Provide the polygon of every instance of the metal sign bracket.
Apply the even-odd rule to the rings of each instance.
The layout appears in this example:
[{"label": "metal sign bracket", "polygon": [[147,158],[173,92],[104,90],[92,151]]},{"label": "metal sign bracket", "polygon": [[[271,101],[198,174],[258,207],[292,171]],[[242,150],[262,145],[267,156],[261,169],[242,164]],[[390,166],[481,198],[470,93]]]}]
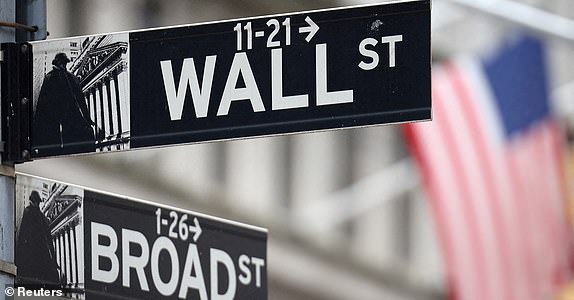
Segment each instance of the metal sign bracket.
[{"label": "metal sign bracket", "polygon": [[2,132],[1,141],[4,146],[0,149],[2,156],[2,161],[7,162],[19,163],[29,161],[31,148],[30,137],[32,106],[32,53],[30,44],[26,43],[1,43],[0,50],[2,54],[2,66],[0,75],[1,83],[0,95],[1,103],[1,112]]},{"label": "metal sign bracket", "polygon": [[0,260],[0,274],[3,273],[15,276],[17,275],[17,267],[13,263],[7,262]]}]

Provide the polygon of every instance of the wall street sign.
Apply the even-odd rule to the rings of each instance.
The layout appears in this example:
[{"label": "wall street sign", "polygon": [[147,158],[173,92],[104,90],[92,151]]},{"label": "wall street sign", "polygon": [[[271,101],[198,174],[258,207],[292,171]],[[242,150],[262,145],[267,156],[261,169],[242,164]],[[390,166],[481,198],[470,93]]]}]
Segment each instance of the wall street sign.
[{"label": "wall street sign", "polygon": [[383,4],[322,10],[110,34],[31,42],[33,58],[33,85],[30,153],[32,158],[198,142],[412,121],[429,120],[431,116],[430,0],[388,2]]},{"label": "wall street sign", "polygon": [[18,174],[16,189],[16,264],[18,268],[17,284],[27,288],[49,287],[61,296],[80,299],[249,299],[260,300],[267,299],[267,257],[266,252],[267,232],[263,229],[197,213],[113,195],[47,179]]}]

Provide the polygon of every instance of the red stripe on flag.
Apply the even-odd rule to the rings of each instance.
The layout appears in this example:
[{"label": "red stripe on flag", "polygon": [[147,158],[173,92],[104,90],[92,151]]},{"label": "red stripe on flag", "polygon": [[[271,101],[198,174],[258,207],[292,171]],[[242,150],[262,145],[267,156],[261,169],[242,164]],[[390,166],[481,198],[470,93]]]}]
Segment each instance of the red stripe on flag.
[{"label": "red stripe on flag", "polygon": [[446,79],[442,87],[446,100],[441,103],[448,113],[445,121],[448,132],[447,139],[453,145],[450,149],[451,159],[455,159],[459,164],[455,170],[457,182],[465,192],[458,200],[463,208],[462,212],[465,216],[470,217],[469,221],[476,231],[476,235],[471,236],[473,243],[481,255],[474,258],[479,260],[482,273],[476,283],[483,288],[487,299],[496,299],[496,291],[501,281],[499,277],[500,273],[499,269],[500,263],[497,259],[495,237],[495,231],[492,225],[493,221],[487,204],[482,200],[489,197],[485,188],[485,178],[474,142],[475,137],[461,103],[469,100],[458,98],[451,85],[452,81],[449,72],[445,72]]},{"label": "red stripe on flag", "polygon": [[551,295],[555,287],[554,281],[556,277],[561,277],[561,268],[562,244],[559,238],[561,230],[560,222],[561,216],[556,214],[555,207],[561,197],[559,188],[557,185],[560,179],[553,165],[554,161],[554,151],[550,150],[551,146],[552,133],[551,122],[544,122],[536,128],[532,138],[536,148],[535,158],[539,158],[537,162],[539,170],[537,175],[539,183],[538,182],[540,192],[537,199],[537,203],[542,233],[541,233],[544,238],[543,244],[546,245],[547,258],[544,262],[544,276],[543,295]]},{"label": "red stripe on flag", "polygon": [[[461,156],[462,152],[456,139],[456,127],[450,121],[450,112],[446,105],[445,91],[440,89],[446,84],[444,76],[435,76],[433,88],[434,113],[432,124],[417,124],[422,130],[420,137],[425,146],[421,153],[425,160],[431,164],[431,184],[437,186],[438,194],[431,202],[449,219],[448,236],[452,237],[452,243],[457,249],[453,257],[456,271],[454,275],[461,299],[487,299],[490,292],[489,287],[486,283],[486,257],[485,244],[480,241],[481,237],[476,211],[466,199],[472,196],[470,189],[472,184],[467,176],[460,176],[460,171],[464,169],[464,163]],[[438,155],[444,158],[440,159],[436,163]]]},{"label": "red stripe on flag", "polygon": [[562,143],[560,128],[556,122],[548,121],[545,125],[546,130],[545,141],[545,149],[546,155],[549,159],[547,166],[551,175],[553,176],[552,185],[554,197],[551,203],[553,225],[555,226],[557,249],[559,250],[556,265],[554,287],[565,282],[569,275],[570,260],[572,252],[572,233],[570,225],[566,216],[567,208],[567,195],[565,178],[565,148]]},{"label": "red stripe on flag", "polygon": [[532,231],[532,224],[530,215],[531,209],[529,198],[531,191],[527,181],[523,178],[528,170],[521,169],[520,152],[522,145],[514,142],[506,152],[507,162],[507,166],[513,189],[516,193],[514,197],[510,200],[520,216],[518,220],[518,227],[514,233],[520,237],[520,243],[523,250],[520,252],[521,258],[522,268],[521,272],[525,275],[525,283],[523,285],[527,293],[526,299],[536,299],[536,292],[537,278],[534,264],[535,258],[535,245],[533,245],[529,235]]},{"label": "red stripe on flag", "polygon": [[[450,76],[450,80],[454,88],[465,118],[469,121],[467,123],[473,135],[473,143],[472,147],[476,149],[478,163],[482,169],[481,174],[484,179],[484,186],[488,199],[478,199],[478,201],[485,201],[488,207],[488,212],[491,216],[493,221],[491,230],[495,232],[495,240],[497,251],[496,263],[502,266],[502,281],[498,288],[502,290],[495,290],[494,294],[497,299],[513,299],[509,289],[512,281],[511,270],[509,259],[507,241],[509,235],[504,224],[499,203],[503,200],[499,198],[496,189],[495,172],[493,168],[494,164],[492,156],[486,146],[490,143],[486,129],[482,125],[484,121],[479,117],[480,110],[475,106],[477,101],[473,96],[468,83],[464,79],[457,65],[453,64],[447,64],[447,70]],[[489,276],[495,276],[499,274],[489,274]]]},{"label": "red stripe on flag", "polygon": [[421,142],[421,138],[417,136],[418,132],[412,124],[402,126],[404,136],[412,155],[416,161],[422,175],[423,187],[429,196],[431,202],[429,206],[432,212],[434,225],[439,237],[438,241],[443,252],[444,263],[446,270],[446,285],[448,299],[457,300],[461,298],[458,296],[456,279],[454,277],[456,273],[454,257],[456,253],[453,246],[453,240],[449,238],[442,238],[450,235],[448,232],[448,218],[443,209],[439,209],[439,204],[433,199],[439,199],[440,194],[436,185],[432,183],[432,172],[424,153],[423,150],[424,146]]}]

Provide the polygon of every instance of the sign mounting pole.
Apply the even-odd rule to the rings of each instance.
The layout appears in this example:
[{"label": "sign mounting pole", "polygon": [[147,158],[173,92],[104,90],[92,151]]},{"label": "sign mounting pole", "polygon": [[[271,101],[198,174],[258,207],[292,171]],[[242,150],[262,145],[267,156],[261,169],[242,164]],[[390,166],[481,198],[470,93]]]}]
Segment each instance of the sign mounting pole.
[{"label": "sign mounting pole", "polygon": [[[0,258],[0,294],[4,295],[4,291],[7,285],[13,285],[16,272],[16,268],[14,262],[14,243],[15,239],[14,232],[14,191],[15,181],[13,164],[2,161],[0,156]],[[7,22],[15,22],[15,0],[0,0],[0,20]],[[0,27],[0,42],[15,42],[15,30],[7,27]],[[4,52],[0,52],[0,69],[4,67]],[[2,136],[4,128],[2,128],[3,122],[0,122],[0,136]],[[5,148],[3,144],[0,144],[1,148]],[[0,99],[3,102],[8,99]]]},{"label": "sign mounting pole", "polygon": [[[14,197],[15,183],[15,174],[13,157],[4,137],[13,137],[8,131],[14,131],[7,127],[4,119],[0,123],[0,154],[0,209],[0,296],[8,293],[6,289],[9,285],[13,285],[17,270],[14,263],[15,235],[14,223],[15,207]],[[17,41],[38,40],[46,38],[46,2],[42,0],[26,0],[22,1],[8,0],[0,0],[0,20],[5,26],[0,27],[0,43],[13,43]],[[0,115],[4,116],[7,111],[1,111],[9,106],[4,103],[16,101],[27,103],[29,99],[12,99],[20,92],[0,90],[0,104]],[[13,56],[3,49],[0,52],[0,71],[8,67],[8,60]],[[0,78],[1,85],[6,87],[6,80],[14,81],[19,74],[11,77]],[[34,30],[30,32],[22,31],[15,28],[22,28],[31,26],[17,26],[22,25],[34,24]]]}]

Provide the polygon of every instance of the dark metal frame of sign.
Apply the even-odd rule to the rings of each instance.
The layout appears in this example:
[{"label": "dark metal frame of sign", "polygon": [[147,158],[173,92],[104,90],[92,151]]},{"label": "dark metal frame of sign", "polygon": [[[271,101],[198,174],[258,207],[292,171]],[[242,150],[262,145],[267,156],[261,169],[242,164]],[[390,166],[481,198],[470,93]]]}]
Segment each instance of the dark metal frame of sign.
[{"label": "dark metal frame of sign", "polygon": [[20,161],[28,159],[23,153],[35,158],[190,143],[414,121],[431,120],[431,97],[430,0],[404,0],[381,4],[329,9],[126,32],[31,42],[28,63],[33,65],[33,73],[27,74],[28,86],[32,91],[26,108],[29,118],[21,119],[31,128],[28,137],[8,143],[19,143],[20,151],[14,151],[13,160]]},{"label": "dark metal frame of sign", "polygon": [[267,231],[264,229],[197,213],[89,189],[61,182],[23,174],[16,174],[16,207],[15,226],[17,234],[15,246],[17,271],[16,284],[30,290],[41,289],[52,295],[81,299],[247,299],[261,300],[267,299]]},{"label": "dark metal frame of sign", "polygon": [[0,76],[1,86],[0,104],[2,136],[1,135],[0,150],[2,154],[2,161],[9,162],[21,162],[29,160],[31,147],[30,138],[30,128],[32,113],[31,107],[32,91],[32,54],[30,44],[3,43],[0,47],[0,62],[2,65]]}]

